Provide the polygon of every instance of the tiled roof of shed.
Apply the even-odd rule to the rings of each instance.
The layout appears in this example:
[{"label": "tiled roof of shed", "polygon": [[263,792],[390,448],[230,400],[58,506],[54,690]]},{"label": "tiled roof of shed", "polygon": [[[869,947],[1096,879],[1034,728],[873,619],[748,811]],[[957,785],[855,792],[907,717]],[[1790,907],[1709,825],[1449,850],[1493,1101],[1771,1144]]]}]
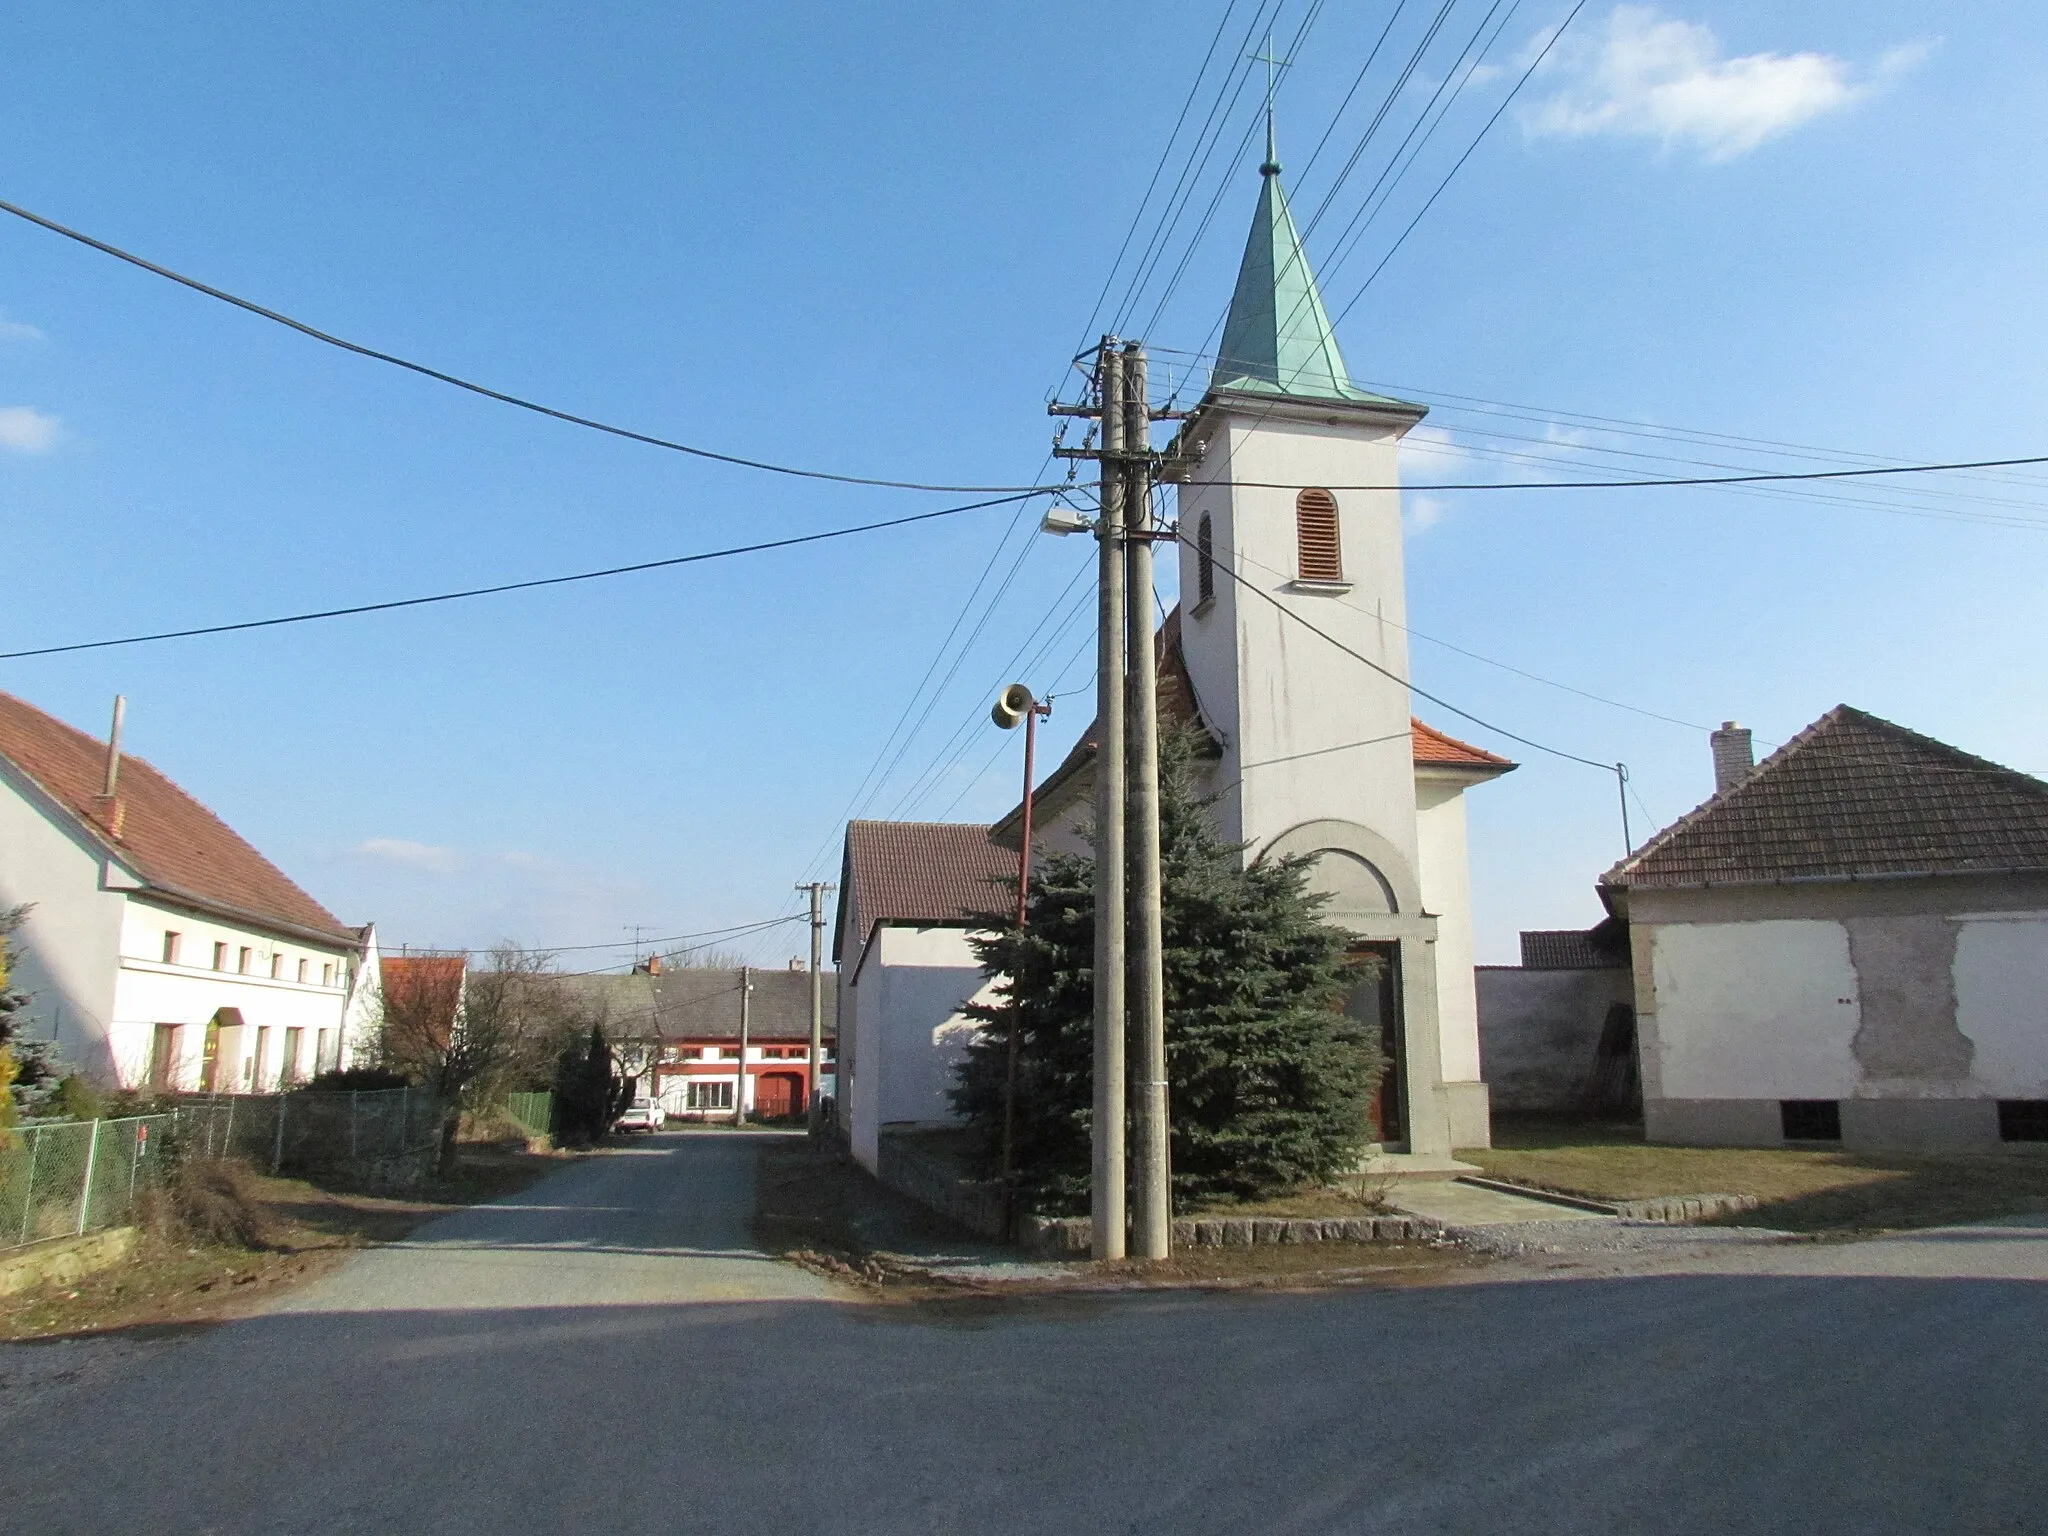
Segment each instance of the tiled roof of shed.
[{"label": "tiled roof of shed", "polygon": [[[1002,907],[1013,899],[998,882],[1015,877],[1017,856],[992,842],[989,827],[971,824],[855,821],[848,824],[846,839],[847,881],[858,894],[858,913],[863,928],[870,931],[877,922],[951,924]],[[865,942],[865,931],[854,940]]]},{"label": "tiled roof of shed", "polygon": [[1530,970],[1605,969],[1623,968],[1627,963],[1626,952],[1617,954],[1610,948],[1597,945],[1591,932],[1581,929],[1524,931],[1519,934],[1521,967]]},{"label": "tiled roof of shed", "polygon": [[1603,886],[1658,888],[1920,875],[1958,875],[2048,870],[2048,784],[1842,704],[1805,729],[1742,779],[1663,831],[1601,878]]},{"label": "tiled roof of shed", "polygon": [[337,944],[356,945],[360,935],[328,912],[204,806],[143,759],[123,754],[117,786],[123,813],[118,837],[99,793],[104,783],[106,744],[12,696],[0,692],[0,753],[149,886],[164,895],[262,924],[279,925]]},{"label": "tiled roof of shed", "polygon": [[[741,972],[736,969],[674,969],[655,974],[571,974],[559,979],[572,998],[600,1013],[610,1032],[619,1039],[657,1034],[666,1039],[735,1040],[739,1037]],[[750,972],[753,989],[747,1027],[750,1040],[807,1040],[810,1026],[810,980],[808,971],[758,968]],[[828,1039],[836,1036],[838,988],[835,975],[828,971],[823,978],[823,1031]]]}]

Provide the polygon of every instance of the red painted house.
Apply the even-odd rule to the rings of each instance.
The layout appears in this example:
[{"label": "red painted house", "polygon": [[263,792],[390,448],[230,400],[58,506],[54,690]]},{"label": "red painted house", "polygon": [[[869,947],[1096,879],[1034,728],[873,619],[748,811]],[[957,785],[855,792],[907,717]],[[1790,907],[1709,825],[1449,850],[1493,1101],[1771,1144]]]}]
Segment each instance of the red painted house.
[{"label": "red painted house", "polygon": [[[620,975],[583,975],[564,978],[598,1016],[627,1070],[642,1069],[643,1091],[651,1089],[671,1115],[697,1119],[731,1115],[740,1078],[741,991],[743,974],[751,983],[744,1078],[747,1110],[758,1117],[796,1116],[807,1112],[811,989],[808,970],[671,969]],[[837,977],[828,971],[823,978],[823,1055],[818,1067],[821,1098],[835,1097]]]}]

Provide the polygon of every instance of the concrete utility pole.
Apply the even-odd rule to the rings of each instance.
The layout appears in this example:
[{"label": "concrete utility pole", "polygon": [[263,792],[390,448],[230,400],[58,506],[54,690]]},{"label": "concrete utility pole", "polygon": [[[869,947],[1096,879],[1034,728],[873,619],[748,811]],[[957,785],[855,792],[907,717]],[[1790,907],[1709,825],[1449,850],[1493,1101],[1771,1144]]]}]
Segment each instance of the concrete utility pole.
[{"label": "concrete utility pole", "polygon": [[1134,1257],[1157,1261],[1169,1256],[1171,1225],[1168,1110],[1164,1032],[1163,952],[1156,656],[1153,574],[1148,363],[1142,343],[1128,341],[1123,348],[1124,457],[1128,631],[1128,751],[1129,965],[1131,1249]]},{"label": "concrete utility pole", "polygon": [[1102,444],[1100,487],[1097,719],[1095,806],[1096,834],[1091,1195],[1092,1253],[1097,1260],[1122,1259],[1126,1252],[1126,1168],[1125,663],[1126,602],[1123,527],[1126,485],[1124,360],[1115,337],[1104,336],[1098,356]]},{"label": "concrete utility pole", "polygon": [[795,889],[808,892],[810,936],[810,1014],[809,1069],[807,1080],[807,1122],[809,1134],[815,1138],[821,1130],[819,1094],[823,1037],[822,944],[824,923],[822,899],[825,892],[836,890],[836,886],[821,881],[798,885]]},{"label": "concrete utility pole", "polygon": [[750,968],[742,966],[741,970],[739,1060],[735,1088],[734,1125],[741,1126],[745,1125],[746,1103],[747,1057],[749,1046],[750,1018],[750,1004],[752,988]]}]

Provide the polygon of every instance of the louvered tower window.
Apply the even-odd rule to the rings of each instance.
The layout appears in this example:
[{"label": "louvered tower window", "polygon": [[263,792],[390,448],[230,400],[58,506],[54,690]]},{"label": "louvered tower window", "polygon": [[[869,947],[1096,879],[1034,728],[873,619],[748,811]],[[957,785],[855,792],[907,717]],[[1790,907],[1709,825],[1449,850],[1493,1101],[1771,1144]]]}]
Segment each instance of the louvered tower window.
[{"label": "louvered tower window", "polygon": [[1213,600],[1215,571],[1213,547],[1213,524],[1211,515],[1205,512],[1199,518],[1197,534],[1197,575],[1198,603],[1205,604]]},{"label": "louvered tower window", "polygon": [[1298,575],[1302,581],[1338,583],[1343,581],[1338,503],[1329,491],[1321,489],[1304,489],[1297,495]]}]

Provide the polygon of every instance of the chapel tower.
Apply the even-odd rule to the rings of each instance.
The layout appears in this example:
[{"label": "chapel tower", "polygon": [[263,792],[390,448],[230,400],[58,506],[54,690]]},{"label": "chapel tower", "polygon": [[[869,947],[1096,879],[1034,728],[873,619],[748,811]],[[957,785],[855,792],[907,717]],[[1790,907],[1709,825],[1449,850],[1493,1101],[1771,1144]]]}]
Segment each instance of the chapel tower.
[{"label": "chapel tower", "polygon": [[[1445,788],[1445,816],[1418,773],[1417,737],[1411,721],[1397,444],[1426,414],[1423,407],[1367,392],[1352,383],[1290,211],[1270,141],[1260,196],[1208,389],[1178,442],[1195,459],[1179,492],[1181,644],[1198,709],[1222,748],[1213,778],[1221,834],[1247,845],[1246,857],[1310,855],[1313,885],[1329,895],[1326,917],[1356,935],[1361,978],[1350,1009],[1378,1023],[1396,1068],[1381,1123],[1384,1144],[1427,1159],[1484,1140],[1486,1117],[1470,1003],[1472,984],[1460,782]],[[1452,911],[1450,942],[1439,948],[1439,914]],[[1440,1031],[1440,991],[1456,1027]]]}]

